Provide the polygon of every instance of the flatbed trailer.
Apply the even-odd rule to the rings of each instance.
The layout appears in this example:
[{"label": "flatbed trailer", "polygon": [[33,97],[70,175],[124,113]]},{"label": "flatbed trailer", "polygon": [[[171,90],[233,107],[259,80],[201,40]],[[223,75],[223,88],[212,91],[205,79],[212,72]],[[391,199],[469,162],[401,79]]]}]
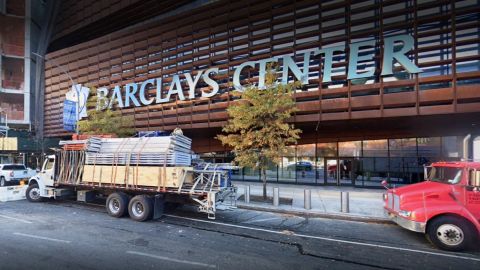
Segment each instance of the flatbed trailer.
[{"label": "flatbed trailer", "polygon": [[[39,202],[46,198],[55,198],[72,195],[76,192],[85,192],[90,191],[107,196],[106,209],[109,215],[115,217],[123,217],[128,213],[131,218],[138,221],[144,221],[162,216],[166,203],[197,205],[199,211],[207,214],[209,219],[215,219],[216,210],[236,207],[236,187],[232,186],[227,171],[220,168],[215,164],[203,164],[191,167],[145,166],[138,164],[121,165],[113,163],[109,166],[98,166],[85,164],[86,152],[82,150],[58,150],[55,154],[47,157],[40,172],[29,180],[29,186],[26,192],[27,199],[32,202]],[[142,175],[142,170],[148,171],[149,175]],[[159,180],[152,182],[152,177]]]}]

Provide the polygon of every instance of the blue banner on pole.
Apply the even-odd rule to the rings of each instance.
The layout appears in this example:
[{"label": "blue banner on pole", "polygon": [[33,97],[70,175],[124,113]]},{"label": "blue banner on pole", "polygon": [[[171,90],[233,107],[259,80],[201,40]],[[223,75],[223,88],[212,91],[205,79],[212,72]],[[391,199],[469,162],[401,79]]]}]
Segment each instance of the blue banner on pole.
[{"label": "blue banner on pole", "polygon": [[70,100],[66,100],[64,101],[63,114],[63,123],[64,129],[71,132],[75,132],[76,128],[76,102]]}]

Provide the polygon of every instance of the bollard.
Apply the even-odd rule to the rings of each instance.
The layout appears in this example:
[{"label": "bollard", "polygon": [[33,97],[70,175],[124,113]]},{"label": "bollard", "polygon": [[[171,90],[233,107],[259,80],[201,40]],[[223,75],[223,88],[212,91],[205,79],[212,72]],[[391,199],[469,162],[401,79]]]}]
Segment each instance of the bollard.
[{"label": "bollard", "polygon": [[349,192],[341,192],[341,212],[348,213],[349,213]]},{"label": "bollard", "polygon": [[277,207],[279,206],[279,189],[278,187],[274,187],[273,190],[273,205]]},{"label": "bollard", "polygon": [[311,208],[311,190],[307,189],[305,189],[304,192],[304,207],[306,210],[310,210]]},{"label": "bollard", "polygon": [[246,204],[250,203],[250,187],[248,184],[246,187],[245,185],[244,199]]}]

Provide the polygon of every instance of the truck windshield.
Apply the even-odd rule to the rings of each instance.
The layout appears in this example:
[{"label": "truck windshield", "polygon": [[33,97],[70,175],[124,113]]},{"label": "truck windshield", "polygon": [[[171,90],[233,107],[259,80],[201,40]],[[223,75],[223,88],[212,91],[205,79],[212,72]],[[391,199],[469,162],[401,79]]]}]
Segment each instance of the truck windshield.
[{"label": "truck windshield", "polygon": [[462,169],[460,168],[448,167],[431,167],[428,173],[428,177],[430,181],[439,182],[449,184],[456,184],[460,182],[461,180],[462,173]]}]

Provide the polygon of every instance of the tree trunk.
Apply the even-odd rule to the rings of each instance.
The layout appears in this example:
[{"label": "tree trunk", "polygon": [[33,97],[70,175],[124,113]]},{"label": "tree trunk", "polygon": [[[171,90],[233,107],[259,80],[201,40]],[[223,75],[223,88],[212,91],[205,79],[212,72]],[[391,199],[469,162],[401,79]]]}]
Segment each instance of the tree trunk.
[{"label": "tree trunk", "polygon": [[263,200],[266,201],[267,199],[267,190],[266,188],[267,182],[266,169],[264,168],[262,168],[261,171],[262,180],[263,184]]}]

